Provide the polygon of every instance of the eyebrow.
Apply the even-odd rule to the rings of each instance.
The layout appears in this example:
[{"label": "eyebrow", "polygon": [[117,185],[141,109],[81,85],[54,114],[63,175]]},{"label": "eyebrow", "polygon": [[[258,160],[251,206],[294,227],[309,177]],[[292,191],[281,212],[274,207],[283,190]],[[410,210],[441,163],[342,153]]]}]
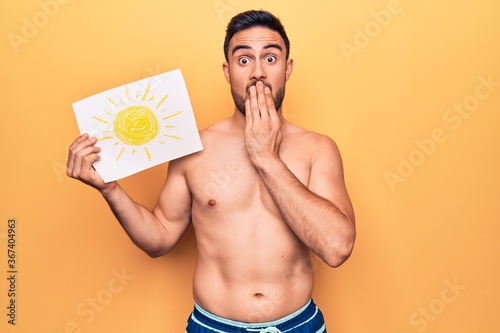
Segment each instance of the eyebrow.
[{"label": "eyebrow", "polygon": [[[244,45],[244,44],[242,45],[236,45],[232,50],[232,54],[233,56],[235,52],[241,49],[252,49],[252,47],[248,45]],[[275,48],[281,51],[281,52],[283,51],[281,46],[279,44],[275,43],[270,43],[272,44],[265,45],[264,48],[265,49]]]},{"label": "eyebrow", "polygon": [[269,44],[264,47],[264,49],[275,48],[280,50],[278,51],[283,51],[281,46],[280,45],[276,43],[271,43],[273,44]]}]

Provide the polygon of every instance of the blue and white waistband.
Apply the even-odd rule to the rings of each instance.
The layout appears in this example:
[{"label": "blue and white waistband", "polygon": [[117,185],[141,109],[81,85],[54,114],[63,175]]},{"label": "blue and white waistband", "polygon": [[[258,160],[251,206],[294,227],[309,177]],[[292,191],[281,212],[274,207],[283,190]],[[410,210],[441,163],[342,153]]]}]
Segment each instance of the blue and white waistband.
[{"label": "blue and white waistband", "polygon": [[236,321],[218,316],[204,309],[196,303],[194,309],[189,319],[186,332],[191,333],[213,332],[222,333],[245,333],[249,332],[268,333],[297,333],[301,332],[316,333],[326,332],[323,316],[321,312],[310,298],[307,304],[293,313],[277,320],[268,322],[258,323],[249,323]]}]

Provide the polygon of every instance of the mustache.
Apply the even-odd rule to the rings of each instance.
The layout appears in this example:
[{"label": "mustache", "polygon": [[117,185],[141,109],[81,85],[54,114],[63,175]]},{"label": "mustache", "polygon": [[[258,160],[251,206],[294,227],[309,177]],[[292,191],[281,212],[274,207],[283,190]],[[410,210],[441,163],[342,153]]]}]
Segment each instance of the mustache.
[{"label": "mustache", "polygon": [[261,80],[258,80],[253,82],[248,85],[247,84],[246,91],[247,95],[249,95],[249,91],[250,87],[255,86],[256,86],[257,82],[259,82],[259,81],[263,83],[264,87],[268,87],[271,91],[271,92],[273,91],[272,86],[271,84]]}]

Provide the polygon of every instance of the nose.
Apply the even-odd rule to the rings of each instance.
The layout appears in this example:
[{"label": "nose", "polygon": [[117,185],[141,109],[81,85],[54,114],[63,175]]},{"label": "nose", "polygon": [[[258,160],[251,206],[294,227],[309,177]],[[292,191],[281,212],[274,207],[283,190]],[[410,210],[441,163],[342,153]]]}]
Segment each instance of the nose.
[{"label": "nose", "polygon": [[255,61],[253,66],[250,79],[253,81],[257,81],[260,80],[265,79],[267,75],[263,66],[259,61]]}]

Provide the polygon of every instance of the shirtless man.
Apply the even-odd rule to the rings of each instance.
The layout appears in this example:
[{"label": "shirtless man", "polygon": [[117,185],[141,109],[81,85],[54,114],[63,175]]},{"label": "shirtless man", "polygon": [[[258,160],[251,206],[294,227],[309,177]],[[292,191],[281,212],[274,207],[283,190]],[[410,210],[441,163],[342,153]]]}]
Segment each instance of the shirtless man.
[{"label": "shirtless man", "polygon": [[[196,236],[198,257],[193,284],[195,308],[188,321],[187,332],[326,332],[323,316],[311,299],[313,284],[313,271],[307,268],[310,250],[333,268],[341,265],[351,254],[355,237],[354,212],[344,184],[342,162],[337,146],[330,138],[301,128],[283,118],[281,109],[286,83],[292,73],[293,61],[289,56],[290,45],[282,25],[276,17],[266,11],[249,11],[235,16],[228,25],[224,47],[226,61],[223,65],[223,72],[230,86],[235,105],[234,115],[200,132],[204,150],[170,162],[166,181],[154,209],[150,211],[132,200],[116,182],[104,183],[92,166],[99,158],[100,148],[95,146],[96,139],[83,134],[70,146],[66,174],[98,189],[135,245],[152,257],[162,256],[173,248],[192,222]],[[212,176],[224,174],[224,185],[214,189]]]}]

